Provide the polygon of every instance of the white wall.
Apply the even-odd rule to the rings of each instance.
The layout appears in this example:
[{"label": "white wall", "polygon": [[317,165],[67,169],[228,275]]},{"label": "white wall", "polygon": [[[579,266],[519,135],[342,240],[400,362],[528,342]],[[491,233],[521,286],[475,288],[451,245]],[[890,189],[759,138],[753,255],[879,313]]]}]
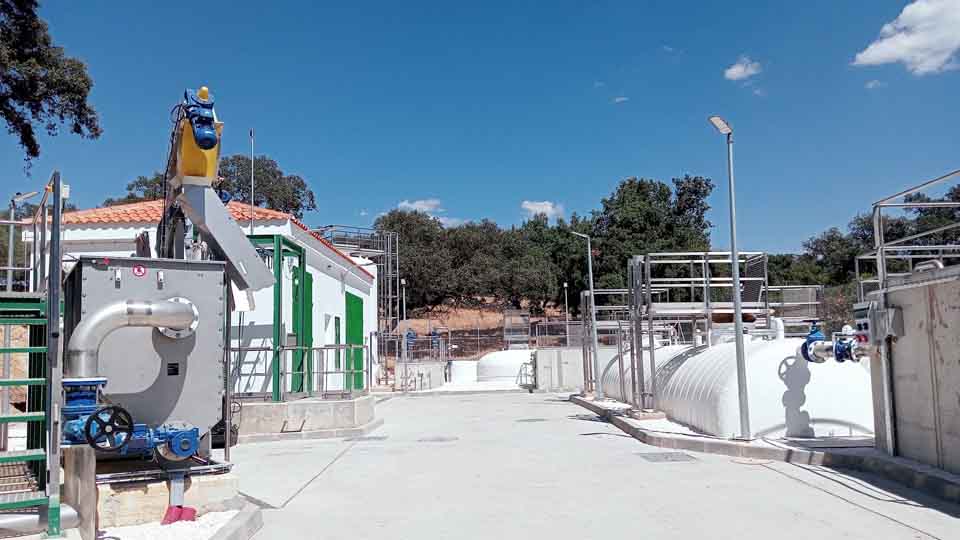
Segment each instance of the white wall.
[{"label": "white wall", "polygon": [[[286,219],[255,223],[254,234],[270,235],[279,234],[295,241],[306,248],[307,269],[313,277],[313,335],[315,347],[334,344],[334,317],[341,317],[341,343],[346,336],[345,291],[357,295],[364,303],[364,338],[377,329],[376,280],[369,275],[375,274],[375,265],[366,266],[367,259],[352,261]],[[151,255],[155,257],[156,224],[144,222],[102,226],[65,225],[63,231],[63,249],[67,259],[82,256],[130,257],[135,253],[135,237],[146,231],[150,237]],[[236,347],[269,348],[273,346],[273,305],[274,289],[270,287],[253,293],[254,310],[243,313],[232,313],[232,345]],[[234,392],[268,393],[272,388],[270,368],[273,354],[268,351],[249,351],[234,356]],[[282,268],[282,323],[284,332],[290,332],[293,326],[292,305],[293,284],[291,268],[292,258]],[[343,389],[343,376],[331,376],[326,380],[329,390]],[[334,370],[334,354],[329,353],[326,369]],[[28,230],[23,236],[26,243],[33,240]],[[285,360],[289,369],[292,356],[288,354]],[[249,224],[237,223],[247,232]],[[73,266],[69,262],[64,265],[66,272]],[[356,264],[364,265],[362,271]]]}]

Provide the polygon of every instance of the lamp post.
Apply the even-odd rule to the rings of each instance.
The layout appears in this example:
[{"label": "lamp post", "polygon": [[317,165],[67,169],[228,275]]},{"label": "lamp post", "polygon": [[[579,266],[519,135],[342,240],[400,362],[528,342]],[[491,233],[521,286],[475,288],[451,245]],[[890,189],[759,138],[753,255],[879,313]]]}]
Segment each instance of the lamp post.
[{"label": "lamp post", "polygon": [[249,234],[254,235],[254,217],[255,213],[254,190],[254,170],[255,166],[254,145],[254,140],[255,136],[253,127],[249,131],[251,150],[251,164],[250,187],[251,191],[250,202],[250,215]]},{"label": "lamp post", "polygon": [[565,280],[563,283],[564,294],[565,312],[565,345],[569,348],[569,316],[568,293],[568,284]]},{"label": "lamp post", "polygon": [[569,231],[574,235],[586,240],[590,297],[591,313],[591,336],[593,353],[594,373],[594,390],[596,399],[603,399],[601,379],[601,370],[600,366],[597,330],[596,307],[596,298],[594,292],[594,284],[592,268],[592,255],[591,240],[588,235],[573,231]]},{"label": "lamp post", "polygon": [[406,314],[406,291],[405,293],[406,282],[405,278],[400,278],[400,282],[402,293],[402,319],[405,323],[407,319]]},{"label": "lamp post", "polygon": [[731,255],[731,270],[734,316],[736,359],[740,422],[740,436],[744,439],[750,439],[752,435],[750,427],[746,373],[745,365],[739,264],[739,255],[737,247],[735,193],[735,186],[733,164],[733,130],[725,120],[718,116],[710,116],[709,121],[717,130],[721,134],[726,136],[727,148],[727,163],[731,243],[730,247]]}]

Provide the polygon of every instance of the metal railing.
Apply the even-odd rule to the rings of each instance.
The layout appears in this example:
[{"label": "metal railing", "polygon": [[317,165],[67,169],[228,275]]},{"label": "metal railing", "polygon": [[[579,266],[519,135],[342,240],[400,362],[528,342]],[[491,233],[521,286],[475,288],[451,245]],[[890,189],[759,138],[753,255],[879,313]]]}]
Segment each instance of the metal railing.
[{"label": "metal railing", "polygon": [[[854,261],[859,301],[863,301],[870,291],[888,288],[888,279],[909,276],[914,273],[956,264],[960,258],[960,246],[956,243],[945,243],[936,236],[960,228],[960,220],[951,217],[946,224],[927,230],[916,232],[895,240],[889,240],[885,237],[884,210],[960,209],[960,201],[943,200],[939,201],[907,199],[935,186],[960,179],[960,168],[936,178],[927,181],[875,202],[872,206],[872,217],[874,249],[857,257]],[[952,210],[952,216],[956,216],[956,210]],[[873,272],[869,272],[871,264]]]},{"label": "metal railing", "polygon": [[[369,394],[373,382],[372,377],[373,357],[369,343],[364,345],[344,344],[313,347],[287,346],[276,348],[268,346],[258,347],[231,347],[228,351],[235,364],[231,368],[231,377],[232,396],[237,399],[268,399],[272,398],[273,378],[279,372],[280,401],[319,397],[323,399],[351,399]],[[244,371],[236,360],[237,352],[244,356],[252,351],[273,354],[273,359],[266,362],[253,362],[254,366],[263,365],[265,369]],[[361,367],[357,368],[357,357],[361,358]],[[279,370],[275,369],[275,362],[279,362]]]},{"label": "metal railing", "polygon": [[[47,289],[47,261],[50,241],[50,206],[54,182],[53,176],[60,174],[55,172],[43,189],[41,198],[34,213],[27,219],[17,219],[17,205],[40,193],[34,192],[26,194],[18,194],[11,198],[8,219],[0,219],[0,226],[6,226],[8,231],[7,238],[7,259],[0,269],[5,276],[4,290],[9,291],[42,291]],[[21,267],[16,264],[16,238],[18,228],[21,233],[21,240],[24,244],[31,243],[29,252],[24,245]]]}]

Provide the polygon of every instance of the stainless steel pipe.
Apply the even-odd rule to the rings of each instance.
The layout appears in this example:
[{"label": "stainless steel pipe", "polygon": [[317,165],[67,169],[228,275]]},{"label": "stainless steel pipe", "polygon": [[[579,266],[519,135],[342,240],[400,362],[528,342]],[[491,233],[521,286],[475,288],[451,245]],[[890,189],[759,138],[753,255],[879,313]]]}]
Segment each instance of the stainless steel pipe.
[{"label": "stainless steel pipe", "polygon": [[158,302],[133,300],[126,300],[105,305],[100,309],[85,315],[74,329],[65,352],[64,378],[90,378],[99,376],[99,349],[106,337],[115,330],[126,327],[141,327],[170,328],[176,330],[187,330],[193,325],[197,317],[194,305],[170,300]]}]

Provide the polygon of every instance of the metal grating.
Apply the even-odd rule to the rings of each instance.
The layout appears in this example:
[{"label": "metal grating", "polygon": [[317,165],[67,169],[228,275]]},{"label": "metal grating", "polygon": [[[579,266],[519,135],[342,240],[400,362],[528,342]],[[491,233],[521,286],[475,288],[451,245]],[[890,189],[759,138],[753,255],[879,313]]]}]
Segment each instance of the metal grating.
[{"label": "metal grating", "polygon": [[652,453],[638,452],[635,454],[649,462],[656,463],[685,462],[693,462],[698,460],[694,457],[682,452],[656,452]]}]

